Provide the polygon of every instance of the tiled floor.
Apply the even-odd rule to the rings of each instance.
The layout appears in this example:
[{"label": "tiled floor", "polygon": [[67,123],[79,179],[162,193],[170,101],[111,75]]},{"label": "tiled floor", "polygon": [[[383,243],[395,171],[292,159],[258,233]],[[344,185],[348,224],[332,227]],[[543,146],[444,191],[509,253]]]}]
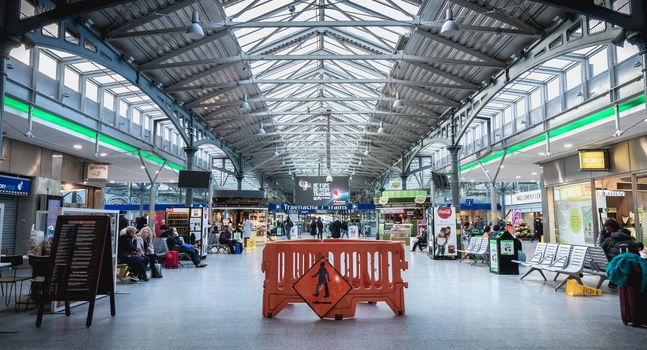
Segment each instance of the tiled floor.
[{"label": "tiled floor", "polygon": [[[72,317],[67,318],[63,315],[46,315],[41,329],[34,328],[35,313],[14,313],[12,308],[0,310],[0,331],[17,331],[11,334],[0,334],[0,349],[136,349],[252,349],[263,348],[286,349],[450,349],[508,348],[513,349],[595,349],[647,349],[647,330],[624,326],[620,320],[618,296],[604,287],[604,297],[567,297],[563,291],[553,292],[554,281],[544,282],[537,273],[520,282],[518,276],[501,276],[490,274],[484,265],[473,266],[455,261],[433,261],[422,253],[409,253],[410,268],[404,275],[410,286],[406,291],[406,316],[394,316],[386,305],[359,304],[356,319],[340,321],[321,320],[304,304],[290,306],[272,320],[261,317],[262,275],[260,269],[261,249],[241,255],[210,255],[206,269],[188,268],[164,271],[165,278],[133,285],[120,285],[119,290],[130,294],[117,296],[117,315],[111,319],[107,300],[98,300],[93,325],[89,330],[85,326],[85,307],[74,308]],[[588,285],[594,285],[596,280],[587,277]]]}]

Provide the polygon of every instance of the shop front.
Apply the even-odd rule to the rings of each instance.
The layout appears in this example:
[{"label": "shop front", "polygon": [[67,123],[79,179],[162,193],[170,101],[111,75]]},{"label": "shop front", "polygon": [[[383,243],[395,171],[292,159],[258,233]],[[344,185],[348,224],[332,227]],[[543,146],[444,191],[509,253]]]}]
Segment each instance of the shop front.
[{"label": "shop front", "polygon": [[324,225],[324,237],[328,234],[328,226],[337,218],[348,223],[349,229],[349,234],[356,232],[357,237],[368,237],[374,235],[377,231],[377,223],[376,206],[371,203],[363,203],[340,205],[301,205],[269,203],[267,207],[269,211],[269,217],[270,229],[274,231],[279,236],[284,235],[282,224],[288,216],[294,222],[297,229],[298,235],[310,235],[310,223],[314,220],[321,219]]},{"label": "shop front", "polygon": [[416,236],[419,224],[427,225],[427,209],[430,205],[427,191],[423,190],[402,190],[400,191],[384,191],[379,198],[375,198],[373,202],[378,203],[378,239],[401,241],[408,245],[412,236]]},{"label": "shop front", "polygon": [[550,218],[548,228],[550,242],[594,245],[605,220],[614,219],[624,228],[628,229],[635,238],[644,242],[645,207],[647,207],[647,136],[610,145],[597,150],[581,150],[575,155],[543,163],[546,202]]},{"label": "shop front", "polygon": [[232,225],[235,231],[234,238],[240,239],[244,221],[248,218],[252,225],[252,237],[256,237],[256,241],[260,244],[264,243],[268,228],[268,216],[267,200],[264,195],[263,191],[218,190],[214,192],[214,196],[212,200],[212,221],[217,227],[220,232],[224,225]]},{"label": "shop front", "polygon": [[534,221],[538,219],[543,221],[542,208],[542,199],[541,190],[535,190],[531,191],[526,191],[508,195],[505,196],[506,210],[506,221],[512,225],[513,231],[516,238],[523,239],[531,239],[534,235]]}]

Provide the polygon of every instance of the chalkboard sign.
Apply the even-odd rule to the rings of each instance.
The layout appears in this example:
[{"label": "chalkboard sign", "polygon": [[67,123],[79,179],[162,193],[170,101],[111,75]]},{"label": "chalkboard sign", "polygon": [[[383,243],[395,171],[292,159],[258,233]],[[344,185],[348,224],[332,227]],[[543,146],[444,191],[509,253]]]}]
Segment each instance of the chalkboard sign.
[{"label": "chalkboard sign", "polygon": [[65,301],[66,316],[70,314],[69,301],[88,301],[89,305],[86,326],[91,327],[95,299],[98,294],[105,294],[110,296],[111,314],[115,315],[113,274],[111,261],[112,257],[110,249],[111,241],[108,228],[110,218],[106,216],[70,216],[62,215],[57,218],[55,232],[50,254],[48,270],[45,283],[46,289],[44,298],[40,302],[36,324],[37,328],[41,325],[44,305],[48,301]]}]

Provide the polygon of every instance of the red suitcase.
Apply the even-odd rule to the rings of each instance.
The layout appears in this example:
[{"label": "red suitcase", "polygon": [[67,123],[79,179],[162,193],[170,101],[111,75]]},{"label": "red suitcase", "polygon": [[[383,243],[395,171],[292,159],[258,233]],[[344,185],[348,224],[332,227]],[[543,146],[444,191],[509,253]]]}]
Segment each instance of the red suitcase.
[{"label": "red suitcase", "polygon": [[167,268],[178,268],[179,266],[179,252],[177,251],[167,251],[165,257],[164,262],[164,266]]},{"label": "red suitcase", "polygon": [[624,287],[619,288],[619,292],[621,313],[622,320],[625,325],[631,324],[633,326],[647,325],[647,290],[642,293],[640,292],[642,276],[642,272],[639,266],[633,265]]}]

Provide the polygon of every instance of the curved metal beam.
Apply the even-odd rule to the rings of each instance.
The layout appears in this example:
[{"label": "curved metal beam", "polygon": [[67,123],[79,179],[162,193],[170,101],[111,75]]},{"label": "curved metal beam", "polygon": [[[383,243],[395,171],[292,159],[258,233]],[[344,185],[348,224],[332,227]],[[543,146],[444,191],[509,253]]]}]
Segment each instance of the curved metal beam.
[{"label": "curved metal beam", "polygon": [[[193,138],[188,132],[189,128],[193,128],[197,132],[208,138],[197,142],[205,143],[212,140],[233,162],[242,159],[240,155],[228,146],[224,141],[214,134],[204,121],[194,115],[183,106],[179,104],[160,87],[156,82],[145,76],[133,66],[110,46],[86,27],[72,20],[66,20],[59,23],[59,37],[44,36],[40,31],[34,31],[24,34],[23,40],[27,46],[35,46],[46,47],[74,54],[78,56],[100,64],[123,77],[152,99],[166,115],[186,145],[195,145]],[[68,29],[78,35],[78,43],[65,40],[65,36]]]}]

